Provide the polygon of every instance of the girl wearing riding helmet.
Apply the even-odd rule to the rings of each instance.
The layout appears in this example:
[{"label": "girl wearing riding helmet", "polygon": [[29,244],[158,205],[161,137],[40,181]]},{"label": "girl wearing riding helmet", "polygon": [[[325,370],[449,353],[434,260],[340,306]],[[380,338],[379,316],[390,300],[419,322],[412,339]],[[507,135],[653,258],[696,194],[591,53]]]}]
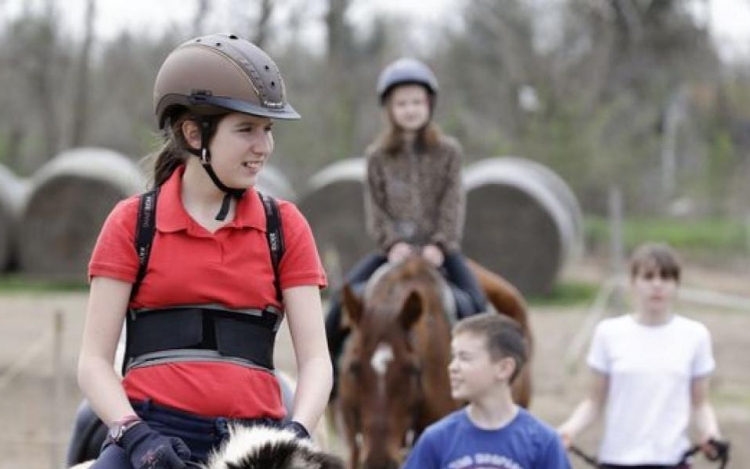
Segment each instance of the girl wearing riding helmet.
[{"label": "girl wearing riding helmet", "polygon": [[[200,462],[228,436],[227,424],[282,424],[302,437],[317,424],[326,404],[332,381],[330,360],[326,349],[319,289],[327,284],[308,224],[293,204],[279,200],[276,205],[284,249],[275,275],[264,202],[253,187],[274,146],[272,126],[276,119],[299,119],[298,113],[287,103],[283,79],[274,61],[255,45],[236,36],[219,34],[192,39],[176,48],[165,60],[155,81],[154,104],[160,128],[165,129],[166,143],[155,161],[155,227],[146,276],[138,280],[139,256],[135,249],[136,225],[144,200],[135,196],[117,204],[102,228],[89,265],[90,293],[78,370],[79,384],[99,417],[111,427],[108,440],[94,468],[186,468],[186,461]],[[274,336],[286,311],[297,363],[298,380],[292,414],[286,418],[272,360]],[[117,341],[127,312],[127,333],[124,376],[121,382],[112,366]]]},{"label": "girl wearing riding helmet", "polygon": [[709,330],[702,324],[674,313],[672,307],[680,279],[680,263],[674,251],[666,244],[647,243],[636,249],[631,259],[631,281],[635,310],[632,314],[603,320],[596,326],[587,361],[593,372],[593,380],[589,396],[558,429],[566,446],[570,446],[577,436],[605,411],[605,427],[599,455],[602,468],[690,468],[687,463],[681,462],[682,456],[689,447],[688,430],[692,415],[702,448],[709,458],[717,457],[728,448],[721,440],[715,412],[708,399],[710,376],[715,367]]},{"label": "girl wearing riding helmet", "polygon": [[[423,62],[409,58],[402,58],[391,63],[381,72],[377,84],[377,94],[386,118],[386,128],[366,151],[367,175],[365,186],[365,212],[368,231],[378,245],[379,251],[366,257],[349,272],[345,280],[350,285],[365,282],[376,269],[387,262],[398,262],[412,253],[419,253],[433,265],[443,270],[454,289],[459,318],[485,310],[486,298],[460,252],[460,242],[464,223],[465,201],[461,177],[463,153],[460,145],[454,138],[444,135],[432,119],[437,97],[438,85],[435,75]],[[339,295],[333,295],[326,319],[326,331],[334,363],[340,353],[346,333],[341,327],[341,305]]]}]

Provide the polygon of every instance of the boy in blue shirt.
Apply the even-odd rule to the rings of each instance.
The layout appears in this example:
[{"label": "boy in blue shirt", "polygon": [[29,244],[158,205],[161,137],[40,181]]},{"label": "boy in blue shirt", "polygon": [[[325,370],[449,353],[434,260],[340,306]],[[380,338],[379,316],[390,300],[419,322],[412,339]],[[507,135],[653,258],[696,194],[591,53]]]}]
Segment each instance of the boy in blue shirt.
[{"label": "boy in blue shirt", "polygon": [[566,452],[556,431],[513,402],[510,385],[527,361],[527,348],[520,325],[508,318],[494,313],[483,313],[460,320],[453,329],[452,359],[448,369],[450,377],[452,398],[469,403],[465,407],[450,414],[428,427],[418,440],[407,459],[403,469],[571,469]]}]

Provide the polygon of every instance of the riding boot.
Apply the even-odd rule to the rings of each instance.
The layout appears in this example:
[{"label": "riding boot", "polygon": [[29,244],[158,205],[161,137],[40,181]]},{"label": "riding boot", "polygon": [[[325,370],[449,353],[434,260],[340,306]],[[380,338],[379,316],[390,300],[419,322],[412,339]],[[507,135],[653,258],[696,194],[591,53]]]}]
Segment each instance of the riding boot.
[{"label": "riding boot", "polygon": [[459,252],[445,253],[445,258],[443,264],[449,282],[456,286],[465,295],[456,295],[457,310],[460,318],[485,311],[487,307],[487,299],[476,278],[468,267],[464,258]]}]

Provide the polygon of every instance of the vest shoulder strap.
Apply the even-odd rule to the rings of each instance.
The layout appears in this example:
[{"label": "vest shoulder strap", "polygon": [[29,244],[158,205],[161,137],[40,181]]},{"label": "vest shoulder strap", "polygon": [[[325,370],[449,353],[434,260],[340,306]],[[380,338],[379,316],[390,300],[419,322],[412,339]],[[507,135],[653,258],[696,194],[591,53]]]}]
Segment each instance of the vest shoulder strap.
[{"label": "vest shoulder strap", "polygon": [[[146,274],[156,226],[156,206],[158,198],[158,187],[140,195],[135,236],[135,249],[138,256],[139,265],[137,275],[131,291],[131,299],[136,295]],[[274,275],[274,285],[278,301],[282,302],[282,294],[279,276],[279,267],[284,251],[283,235],[281,219],[277,201],[272,197],[258,192],[266,217],[266,237],[269,248]]]},{"label": "vest shoulder strap", "polygon": [[155,221],[156,205],[158,197],[158,187],[140,195],[135,235],[135,248],[138,256],[139,266],[135,281],[131,290],[130,299],[135,297],[146,273],[149,260],[152,243],[155,232]]},{"label": "vest shoulder strap", "polygon": [[263,205],[266,217],[266,237],[269,248],[274,275],[274,285],[276,292],[277,300],[281,303],[283,298],[280,285],[279,272],[279,266],[285,249],[284,244],[281,219],[277,202],[273,197],[264,194],[258,191],[258,193]]}]

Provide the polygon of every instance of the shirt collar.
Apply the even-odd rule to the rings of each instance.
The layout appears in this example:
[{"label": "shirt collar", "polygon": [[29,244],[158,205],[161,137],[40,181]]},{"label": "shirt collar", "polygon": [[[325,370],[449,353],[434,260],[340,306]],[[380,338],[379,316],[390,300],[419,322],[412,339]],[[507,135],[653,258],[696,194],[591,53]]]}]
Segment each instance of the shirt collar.
[{"label": "shirt collar", "polygon": [[[174,232],[182,230],[187,230],[189,225],[194,222],[185,209],[181,199],[182,179],[186,166],[181,164],[161,186],[157,203],[156,228],[162,232]],[[234,219],[226,227],[241,228],[249,227],[266,232],[265,215],[261,200],[253,187],[247,189],[242,198],[238,200]]]}]

